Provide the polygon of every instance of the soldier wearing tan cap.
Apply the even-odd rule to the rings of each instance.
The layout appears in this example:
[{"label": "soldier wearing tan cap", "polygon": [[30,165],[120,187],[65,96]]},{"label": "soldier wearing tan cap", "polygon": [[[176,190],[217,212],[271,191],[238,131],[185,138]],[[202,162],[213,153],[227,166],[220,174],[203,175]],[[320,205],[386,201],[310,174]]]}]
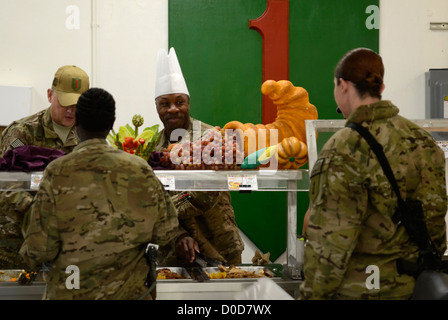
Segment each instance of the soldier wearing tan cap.
[{"label": "soldier wearing tan cap", "polygon": [[[3,132],[0,139],[0,157],[4,156],[7,151],[25,145],[57,149],[70,153],[77,144],[79,140],[75,130],[75,106],[81,94],[89,88],[89,77],[81,68],[71,65],[67,65],[59,68],[54,76],[52,87],[47,90],[48,99],[50,103],[49,107],[37,113],[15,121],[8,126]],[[9,191],[0,193],[0,268],[25,268],[26,266],[18,253],[23,239],[21,231],[21,222],[25,213],[30,207],[33,200],[33,194],[26,191]]]},{"label": "soldier wearing tan cap", "polygon": [[75,106],[80,95],[89,88],[89,78],[86,72],[77,66],[69,65],[59,67],[53,79],[52,88],[47,90],[47,96],[50,103],[50,107],[30,116],[15,121],[6,128],[3,132],[0,139],[0,156],[3,156],[6,151],[19,146],[30,145],[58,149],[68,153],[78,144],[78,138],[74,129],[75,119]]}]

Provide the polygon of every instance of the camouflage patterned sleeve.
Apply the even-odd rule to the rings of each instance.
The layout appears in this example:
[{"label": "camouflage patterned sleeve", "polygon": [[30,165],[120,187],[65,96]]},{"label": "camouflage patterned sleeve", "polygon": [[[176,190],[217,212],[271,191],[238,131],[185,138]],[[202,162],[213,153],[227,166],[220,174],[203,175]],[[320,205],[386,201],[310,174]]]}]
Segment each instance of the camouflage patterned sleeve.
[{"label": "camouflage patterned sleeve", "polygon": [[418,156],[413,157],[420,169],[421,179],[419,184],[415,191],[414,196],[422,202],[423,211],[425,212],[427,229],[433,242],[441,255],[446,251],[447,244],[445,216],[447,211],[447,194],[445,178],[445,155],[441,148],[435,144],[426,143],[422,148],[418,149]]},{"label": "camouflage patterned sleeve", "polygon": [[159,250],[159,263],[164,264],[164,261],[170,261],[171,259],[175,259],[175,241],[181,236],[186,234],[185,230],[179,226],[178,213],[168,192],[163,187],[157,178],[158,210],[160,214],[159,218],[154,227],[152,242],[160,245]]},{"label": "camouflage patterned sleeve", "polygon": [[177,193],[170,196],[178,212],[179,217],[182,219],[186,219],[191,217],[198,216],[202,215],[213,207],[217,203],[220,193],[221,192],[209,191],[208,192],[202,191],[199,192],[195,191],[191,191],[187,192]]},{"label": "camouflage patterned sleeve", "polygon": [[49,179],[51,172],[46,170],[41,180],[40,187],[30,212],[25,215],[22,230],[24,238],[24,242],[20,250],[20,253],[28,265],[33,268],[41,263],[53,260],[59,252],[59,234],[57,221],[54,210],[54,199]]},{"label": "camouflage patterned sleeve", "polygon": [[[7,191],[5,192],[1,192],[0,197],[0,201],[2,209],[6,210],[6,208],[13,208],[16,213],[22,214],[29,210],[33,202],[34,196],[31,192],[23,191]],[[18,220],[21,222],[21,219]]]},{"label": "camouflage patterned sleeve", "polygon": [[210,209],[203,216],[205,222],[208,227],[209,233],[207,237],[214,240],[214,246],[216,249],[225,260],[228,265],[233,264],[237,265],[242,263],[242,259],[241,255],[244,249],[244,244],[239,234],[239,230],[235,218],[234,210],[231,204],[231,199],[230,192],[220,192],[220,195],[217,200],[215,205]]},{"label": "camouflage patterned sleeve", "polygon": [[197,192],[199,191],[192,191],[190,192],[189,193],[190,197],[189,202],[195,207],[203,211],[206,211],[212,208],[217,202],[220,192],[214,191],[203,192],[203,191]]},{"label": "camouflage patterned sleeve", "polygon": [[361,230],[361,221],[367,207],[368,198],[367,191],[357,180],[357,170],[358,164],[352,159],[332,150],[327,152],[323,151],[314,166],[311,174],[310,189],[310,198],[312,205],[307,235],[308,241],[306,246],[304,271],[305,281],[301,289],[301,297],[307,299],[330,299],[340,285],[344,277],[350,257],[357,243],[357,239]]},{"label": "camouflage patterned sleeve", "polygon": [[29,143],[30,137],[27,129],[23,126],[19,124],[12,124],[3,131],[0,141],[0,158],[9,150],[14,148],[10,145],[18,139],[25,145],[31,144]]}]

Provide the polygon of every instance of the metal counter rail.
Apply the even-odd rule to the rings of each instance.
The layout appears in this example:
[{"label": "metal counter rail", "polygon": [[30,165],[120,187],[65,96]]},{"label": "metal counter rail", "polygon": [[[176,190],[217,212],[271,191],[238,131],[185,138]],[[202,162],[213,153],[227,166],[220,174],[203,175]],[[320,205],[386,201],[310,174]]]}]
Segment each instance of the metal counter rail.
[{"label": "metal counter rail", "polygon": [[[308,174],[308,170],[237,170],[225,171],[203,170],[154,170],[155,175],[164,182],[171,181],[173,185],[165,185],[166,189],[182,191],[186,190],[193,191],[243,191],[229,189],[229,178],[234,177],[255,178],[257,183],[256,189],[251,190],[256,191],[308,191],[309,183]],[[42,172],[34,172],[0,171],[0,191],[37,191]]]},{"label": "metal counter rail", "polygon": [[45,289],[45,282],[34,282],[29,285],[19,285],[18,283],[0,282],[0,300],[41,300]]},{"label": "metal counter rail", "polygon": [[[242,191],[241,189],[235,190],[230,189],[229,182],[232,177],[249,178],[255,178],[257,183],[256,189],[251,190],[255,191],[308,191],[309,183],[308,174],[308,170],[269,170],[261,169],[259,170],[237,170],[225,171],[203,170],[154,170],[155,174],[164,182],[168,181],[170,177],[175,181],[173,190],[184,191],[182,190],[197,191]],[[289,183],[293,181],[296,183]]]},{"label": "metal counter rail", "polygon": [[[328,120],[305,120],[306,134],[308,151],[309,167],[308,165],[310,171],[314,164],[317,159],[318,152],[317,143],[317,132],[335,132],[345,127],[346,120],[342,119],[330,119]],[[412,121],[426,130],[431,133],[432,132],[436,133],[439,132],[448,132],[448,119],[415,119],[410,121]]]},{"label": "metal counter rail", "polygon": [[[239,280],[233,279],[231,280],[212,280],[205,282],[199,282],[180,280],[181,281],[172,280],[158,281],[157,286],[157,300],[234,300],[236,294],[247,288],[256,282],[256,279],[251,279]],[[30,285],[20,285],[16,283],[6,283],[0,283],[0,300],[41,300],[45,289],[45,282],[35,282]],[[292,280],[279,278],[273,280],[293,298],[297,299],[298,297],[301,280]]]}]

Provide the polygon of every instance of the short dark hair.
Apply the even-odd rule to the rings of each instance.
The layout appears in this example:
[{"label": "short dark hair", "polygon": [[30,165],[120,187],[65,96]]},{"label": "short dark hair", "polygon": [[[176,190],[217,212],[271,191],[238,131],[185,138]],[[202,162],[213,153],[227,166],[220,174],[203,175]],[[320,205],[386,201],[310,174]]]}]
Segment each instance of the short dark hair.
[{"label": "short dark hair", "polygon": [[381,99],[381,89],[383,84],[384,72],[384,67],[381,56],[370,49],[364,48],[357,48],[346,53],[340,60],[335,69],[334,75],[338,83],[341,78],[354,84],[360,96],[370,95]]},{"label": "short dark hair", "polygon": [[76,121],[77,125],[81,125],[84,129],[93,132],[101,132],[110,130],[115,122],[115,101],[112,95],[105,90],[100,88],[90,88],[83,93],[78,100],[76,107]]}]

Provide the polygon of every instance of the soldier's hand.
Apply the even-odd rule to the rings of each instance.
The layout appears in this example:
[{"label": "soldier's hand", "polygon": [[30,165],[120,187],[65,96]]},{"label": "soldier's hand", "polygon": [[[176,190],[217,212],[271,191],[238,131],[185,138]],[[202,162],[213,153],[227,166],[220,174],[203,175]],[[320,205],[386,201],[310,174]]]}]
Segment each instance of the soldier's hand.
[{"label": "soldier's hand", "polygon": [[190,263],[194,262],[196,258],[195,252],[199,252],[199,248],[198,244],[192,237],[188,236],[183,236],[178,239],[176,243],[176,252],[179,257],[183,258],[189,262]]}]

